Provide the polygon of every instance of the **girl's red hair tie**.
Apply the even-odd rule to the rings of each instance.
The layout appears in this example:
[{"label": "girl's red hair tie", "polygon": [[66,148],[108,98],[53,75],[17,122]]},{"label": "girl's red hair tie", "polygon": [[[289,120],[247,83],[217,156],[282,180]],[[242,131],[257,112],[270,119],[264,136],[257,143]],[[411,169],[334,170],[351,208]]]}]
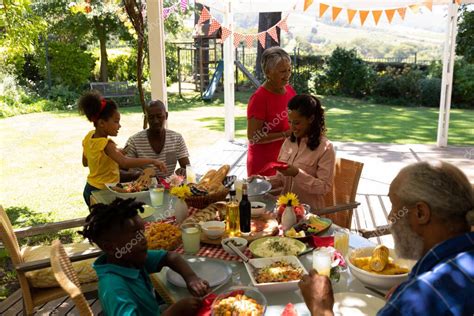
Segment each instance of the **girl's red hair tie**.
[{"label": "girl's red hair tie", "polygon": [[101,100],[101,104],[100,108],[98,112],[91,121],[95,122],[99,119],[100,115],[106,106],[107,101],[105,100],[107,99],[103,98]]}]

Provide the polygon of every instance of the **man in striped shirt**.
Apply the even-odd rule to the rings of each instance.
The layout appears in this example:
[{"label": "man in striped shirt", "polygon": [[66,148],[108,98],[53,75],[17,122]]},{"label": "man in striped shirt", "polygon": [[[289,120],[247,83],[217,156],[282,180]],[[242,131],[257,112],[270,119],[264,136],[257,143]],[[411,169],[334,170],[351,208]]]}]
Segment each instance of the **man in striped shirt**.
[{"label": "man in striped shirt", "polygon": [[[401,170],[390,186],[389,197],[392,203],[392,208],[389,218],[395,243],[395,249],[400,257],[418,260],[409,275],[408,280],[399,285],[388,300],[384,308],[379,311],[378,316],[399,315],[474,315],[474,232],[471,231],[474,224],[474,194],[473,189],[466,176],[457,167],[445,162],[430,163],[420,162],[408,166]],[[327,277],[319,276],[313,272],[310,276],[303,277],[300,286],[307,305],[313,315],[332,315],[334,300],[330,281]]]},{"label": "man in striped shirt", "polygon": [[[165,124],[168,117],[168,113],[163,103],[158,100],[150,101],[146,109],[146,117],[149,127],[148,129],[139,132],[129,138],[124,149],[127,156],[132,157],[144,157],[158,159],[166,163],[167,169],[167,173],[165,174],[155,168],[157,176],[162,177],[167,177],[174,173],[178,161],[180,168],[176,172],[183,174],[187,164],[190,164],[188,151],[183,138],[179,133],[165,128]],[[130,173],[122,172],[121,177],[127,176],[131,180],[138,177],[139,173],[131,171]]]}]

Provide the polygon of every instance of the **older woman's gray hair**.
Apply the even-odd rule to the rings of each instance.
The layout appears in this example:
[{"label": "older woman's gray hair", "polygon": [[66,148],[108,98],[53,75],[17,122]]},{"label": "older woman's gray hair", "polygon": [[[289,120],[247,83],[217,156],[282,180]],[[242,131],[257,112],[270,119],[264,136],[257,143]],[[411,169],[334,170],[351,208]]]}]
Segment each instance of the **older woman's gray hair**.
[{"label": "older woman's gray hair", "polygon": [[267,74],[269,70],[276,67],[278,63],[282,60],[286,60],[291,63],[291,59],[289,55],[286,51],[281,48],[277,46],[266,49],[263,53],[261,59],[261,67],[265,75]]},{"label": "older woman's gray hair", "polygon": [[429,205],[433,215],[446,220],[456,220],[465,219],[468,225],[474,225],[474,191],[472,186],[464,173],[457,167],[449,163],[441,161],[435,162],[420,162],[412,164],[399,171],[405,175],[404,182],[398,186],[398,192],[394,192],[406,206],[411,206],[418,202],[423,201]]}]

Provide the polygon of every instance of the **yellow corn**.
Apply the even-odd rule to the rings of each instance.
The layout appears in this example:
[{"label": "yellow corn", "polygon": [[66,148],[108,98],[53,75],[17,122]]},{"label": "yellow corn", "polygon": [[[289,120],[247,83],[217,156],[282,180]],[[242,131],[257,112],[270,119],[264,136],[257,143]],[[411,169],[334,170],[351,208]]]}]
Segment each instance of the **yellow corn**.
[{"label": "yellow corn", "polygon": [[372,254],[372,256],[370,260],[370,267],[373,271],[377,271],[378,272],[383,271],[388,262],[389,256],[389,249],[382,245],[378,245],[374,250]]}]

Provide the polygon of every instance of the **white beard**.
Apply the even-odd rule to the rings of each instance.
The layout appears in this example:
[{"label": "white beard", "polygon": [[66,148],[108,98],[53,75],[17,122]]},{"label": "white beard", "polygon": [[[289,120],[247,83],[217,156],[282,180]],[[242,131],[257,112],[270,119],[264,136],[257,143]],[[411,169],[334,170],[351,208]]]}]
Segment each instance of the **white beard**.
[{"label": "white beard", "polygon": [[423,239],[411,229],[408,220],[405,215],[400,217],[401,218],[396,219],[390,227],[394,240],[395,244],[395,251],[398,256],[402,258],[414,260],[418,260],[422,257],[424,245]]}]

